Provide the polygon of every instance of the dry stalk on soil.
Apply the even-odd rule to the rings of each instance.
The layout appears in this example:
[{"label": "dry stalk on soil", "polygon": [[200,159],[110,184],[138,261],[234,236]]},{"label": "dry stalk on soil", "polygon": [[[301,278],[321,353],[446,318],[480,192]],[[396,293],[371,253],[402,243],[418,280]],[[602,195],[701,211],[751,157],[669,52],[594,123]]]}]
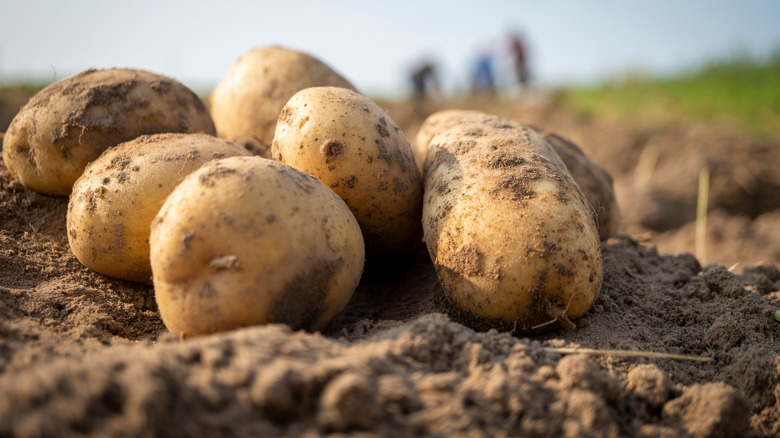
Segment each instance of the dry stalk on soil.
[{"label": "dry stalk on soil", "polygon": [[707,224],[707,217],[709,190],[709,183],[710,175],[709,168],[704,167],[700,169],[699,176],[697,204],[697,213],[696,222],[695,241],[696,255],[702,265],[706,264],[707,256],[706,244]]},{"label": "dry stalk on soil", "polygon": [[548,347],[543,349],[548,352],[563,354],[582,354],[596,356],[638,357],[684,360],[707,362],[715,361],[710,357],[692,356],[666,353],[643,351],[619,350],[603,350],[583,348],[561,347]]}]

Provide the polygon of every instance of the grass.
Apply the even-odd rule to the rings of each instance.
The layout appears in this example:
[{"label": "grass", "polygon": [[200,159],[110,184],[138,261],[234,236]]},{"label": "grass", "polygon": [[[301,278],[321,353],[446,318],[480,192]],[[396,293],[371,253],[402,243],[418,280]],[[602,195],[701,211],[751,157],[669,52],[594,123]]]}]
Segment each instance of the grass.
[{"label": "grass", "polygon": [[645,77],[635,76],[622,80],[591,87],[566,89],[563,93],[565,100],[576,108],[590,115],[614,115],[630,117],[670,117],[712,122],[723,122],[739,126],[760,134],[778,135],[780,124],[780,49],[772,56],[762,61],[746,55],[735,55],[726,59],[709,63],[695,70],[684,72],[668,77]]},{"label": "grass", "polygon": [[30,96],[44,89],[48,85],[41,82],[21,82],[5,85],[0,85],[0,99],[10,95],[21,95]]}]

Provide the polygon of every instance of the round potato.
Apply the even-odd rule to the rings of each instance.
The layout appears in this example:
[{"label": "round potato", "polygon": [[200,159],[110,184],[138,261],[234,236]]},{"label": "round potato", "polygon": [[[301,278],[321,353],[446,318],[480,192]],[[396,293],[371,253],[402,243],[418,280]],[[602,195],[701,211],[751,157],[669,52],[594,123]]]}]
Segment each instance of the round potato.
[{"label": "round potato", "polygon": [[[612,177],[605,169],[591,159],[576,145],[570,141],[554,133],[530,127],[543,135],[545,139],[559,156],[593,208],[596,215],[600,238],[604,240],[617,233],[621,222],[621,217],[614,191]],[[426,119],[418,131],[413,148],[418,167],[422,171],[427,151],[432,139],[441,128],[449,122],[469,114],[479,114],[479,112],[470,110],[444,110],[433,114]]]},{"label": "round potato", "polygon": [[237,155],[251,155],[244,148],[207,134],[156,134],[136,138],[108,150],[90,164],[74,185],[69,201],[67,216],[68,240],[73,253],[87,268],[108,276],[134,281],[151,281],[151,268],[149,260],[149,239],[151,223],[168,194],[189,174],[210,160]]},{"label": "round potato", "polygon": [[474,326],[508,329],[524,333],[543,331],[559,324],[573,326],[572,320],[584,314],[597,296],[601,286],[603,272],[598,233],[591,208],[559,157],[537,132],[513,122],[484,114],[469,113],[446,122],[431,140],[425,163],[426,174],[423,219],[425,240],[446,297],[461,316]]},{"label": "round potato", "polygon": [[272,147],[273,158],[313,175],[341,196],[351,209],[362,229],[369,259],[392,259],[407,253],[421,243],[421,211],[422,189],[421,177],[415,165],[410,146],[402,131],[379,106],[353,90],[334,87],[312,87],[296,93],[281,111]]},{"label": "round potato", "polygon": [[358,284],[364,263],[364,246],[359,226],[343,200],[313,177],[284,164],[254,156],[227,158],[210,162],[191,174],[171,193],[153,222],[150,241],[153,278],[156,297],[163,321],[169,330],[184,337],[228,330],[243,326],[268,323],[284,323],[296,328],[314,330],[323,328],[347,303]]},{"label": "round potato", "polygon": [[272,46],[255,49],[243,55],[231,68],[214,90],[210,98],[210,108],[219,136],[251,148],[258,154],[266,158],[270,157],[270,148],[279,114],[282,108],[295,93],[305,88],[317,86],[334,86],[355,89],[349,82],[321,61],[310,55],[281,47]]},{"label": "round potato", "polygon": [[175,80],[149,72],[131,69],[111,69],[107,70],[89,70],[51,85],[40,91],[23,107],[10,124],[3,141],[3,158],[11,174],[27,188],[49,195],[68,196],[76,179],[81,175],[87,165],[109,147],[145,134],[168,132],[200,132],[215,134],[214,125],[204,104],[193,92]]}]

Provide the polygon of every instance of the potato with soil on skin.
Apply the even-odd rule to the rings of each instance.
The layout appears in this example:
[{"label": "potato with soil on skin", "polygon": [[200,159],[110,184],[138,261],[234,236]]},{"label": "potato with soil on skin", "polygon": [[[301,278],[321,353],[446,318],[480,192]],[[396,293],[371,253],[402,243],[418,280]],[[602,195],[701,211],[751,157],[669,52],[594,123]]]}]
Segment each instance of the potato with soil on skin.
[{"label": "potato with soil on skin", "polygon": [[349,82],[325,64],[313,56],[293,50],[275,46],[253,49],[242,56],[230,69],[214,90],[210,97],[210,109],[219,136],[244,145],[266,158],[270,157],[270,148],[280,111],[290,98],[297,92],[306,88],[318,86],[335,86],[343,88],[356,89]]},{"label": "potato with soil on skin", "polygon": [[591,208],[558,156],[539,133],[514,122],[485,114],[473,113],[456,118],[445,124],[431,140],[425,163],[426,172],[423,220],[425,240],[446,297],[457,313],[477,329],[491,327],[523,333],[532,333],[548,330],[557,324],[573,327],[572,320],[584,314],[597,296],[601,286],[603,271],[598,235]]},{"label": "potato with soil on skin", "polygon": [[[604,240],[617,233],[621,222],[621,215],[614,192],[612,176],[602,167],[591,159],[576,145],[570,141],[554,133],[533,127],[528,127],[539,132],[552,147],[559,156],[593,208],[596,214],[600,238]],[[433,114],[426,119],[421,126],[416,137],[413,149],[418,166],[422,173],[424,162],[431,140],[440,129],[450,121],[469,114],[481,114],[477,111],[469,110],[444,110]]]},{"label": "potato with soil on skin", "polygon": [[621,215],[614,192],[612,176],[602,167],[593,161],[574,143],[554,133],[536,129],[554,149],[568,169],[572,177],[578,185],[595,212],[600,239],[605,240],[618,232],[621,221]]},{"label": "potato with soil on skin", "polygon": [[254,156],[225,158],[208,163],[190,175],[171,193],[153,222],[150,243],[154,288],[162,319],[170,331],[183,337],[205,334],[264,323],[285,323],[297,329],[321,330],[348,302],[360,279],[364,261],[364,245],[358,224],[341,198],[313,177],[284,164]]},{"label": "potato with soil on skin", "polygon": [[135,69],[109,69],[86,71],[48,86],[35,95],[20,111],[10,125],[3,141],[3,158],[11,174],[28,189],[49,195],[68,196],[75,181],[82,173],[87,164],[95,159],[108,148],[141,135],[167,132],[182,133],[202,132],[215,135],[214,125],[204,104],[193,92],[177,81],[157,74]]},{"label": "potato with soil on skin", "polygon": [[424,163],[431,140],[440,129],[450,121],[468,114],[478,114],[479,112],[472,110],[449,109],[436,112],[427,117],[420,126],[413,143],[412,144],[413,152],[418,169],[423,176],[424,174]]},{"label": "potato with soil on skin", "polygon": [[421,215],[422,185],[420,175],[414,163],[411,148],[402,131],[382,109],[370,100],[354,91],[335,87],[314,87],[297,92],[281,111],[272,147],[273,158],[313,175],[341,196],[351,209],[362,229],[369,259],[393,259],[406,254],[420,244],[422,232],[420,223]]},{"label": "potato with soil on skin", "polygon": [[111,148],[90,164],[74,185],[69,201],[67,216],[68,241],[75,256],[89,269],[108,276],[139,282],[151,281],[151,268],[149,260],[149,245],[150,225],[169,193],[189,174],[210,160],[231,156],[250,155],[244,148],[207,134],[155,134],[134,139]]}]

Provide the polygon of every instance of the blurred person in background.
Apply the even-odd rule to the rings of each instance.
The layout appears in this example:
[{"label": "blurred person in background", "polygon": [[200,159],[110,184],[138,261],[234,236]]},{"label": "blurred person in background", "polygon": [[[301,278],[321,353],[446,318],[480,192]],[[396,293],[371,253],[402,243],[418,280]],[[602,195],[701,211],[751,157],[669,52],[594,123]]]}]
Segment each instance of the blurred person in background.
[{"label": "blurred person in background", "polygon": [[512,59],[517,82],[521,88],[526,88],[529,82],[530,76],[527,59],[527,53],[525,44],[521,35],[517,33],[509,35],[509,49]]},{"label": "blurred person in background", "polygon": [[489,51],[483,49],[477,56],[472,64],[471,89],[472,95],[492,96],[495,92],[495,78],[493,62],[493,57]]},{"label": "blurred person in background", "polygon": [[423,105],[433,94],[437,93],[439,88],[435,64],[430,61],[425,61],[412,70],[410,78],[413,88],[413,106],[415,113],[419,113]]}]

